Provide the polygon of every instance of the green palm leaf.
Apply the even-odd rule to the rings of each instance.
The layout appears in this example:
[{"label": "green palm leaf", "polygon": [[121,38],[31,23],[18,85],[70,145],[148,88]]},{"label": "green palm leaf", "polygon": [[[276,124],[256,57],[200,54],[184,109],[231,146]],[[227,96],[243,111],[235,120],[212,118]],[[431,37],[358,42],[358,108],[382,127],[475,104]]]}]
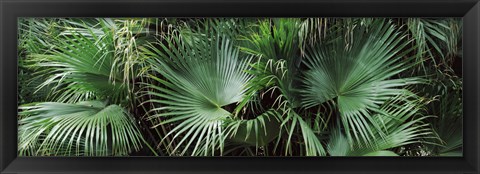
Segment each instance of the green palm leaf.
[{"label": "green palm leaf", "polygon": [[460,156],[462,153],[463,137],[462,126],[463,120],[462,116],[463,114],[462,91],[462,79],[456,76],[451,76],[446,73],[437,70],[435,77],[436,81],[432,83],[434,85],[422,86],[423,93],[436,96],[428,96],[434,98],[434,100],[431,104],[429,109],[433,112],[433,115],[439,116],[429,120],[432,128],[440,140],[439,145],[431,146],[426,147],[434,154],[454,156]]},{"label": "green palm leaf", "polygon": [[407,28],[413,39],[416,46],[415,53],[416,61],[422,62],[418,65],[418,70],[423,70],[423,73],[427,74],[430,61],[431,65],[444,67],[448,69],[453,65],[454,60],[459,54],[459,46],[461,42],[461,23],[458,19],[450,18],[446,19],[410,18],[406,20]]},{"label": "green palm leaf", "polygon": [[312,107],[329,101],[334,100],[336,105],[335,109],[339,111],[341,119],[349,140],[357,139],[369,144],[374,132],[382,126],[378,124],[374,125],[375,130],[368,126],[369,123],[374,123],[371,116],[371,112],[377,110],[387,99],[405,92],[404,86],[421,82],[420,78],[396,78],[394,77],[408,68],[408,61],[402,58],[410,51],[403,50],[408,43],[404,40],[405,36],[398,32],[390,23],[383,20],[378,20],[373,24],[371,28],[361,27],[353,31],[356,37],[351,44],[347,44],[345,40],[341,39],[341,35],[334,35],[332,43],[326,43],[319,46],[308,49],[307,51],[305,63],[309,69],[305,72],[304,83],[304,87],[301,91],[304,98],[303,103],[305,107]]},{"label": "green palm leaf", "polygon": [[30,153],[34,155],[77,156],[122,156],[127,155],[134,150],[137,151],[141,148],[143,139],[132,118],[123,108],[117,105],[108,105],[99,101],[87,101],[74,104],[69,104],[50,102],[39,103],[31,106],[23,106],[20,115],[27,116],[19,121],[19,148],[20,154],[26,154]]},{"label": "green palm leaf", "polygon": [[[160,107],[150,110],[155,113],[152,118],[163,117],[169,118],[161,124],[180,122],[176,127],[169,132],[166,136],[175,135],[172,140],[179,139],[176,145],[173,152],[182,155],[186,153],[189,147],[194,147],[191,155],[212,155],[218,150],[222,151],[224,141],[226,137],[225,130],[223,127],[224,120],[232,114],[221,107],[240,101],[244,94],[245,90],[245,85],[251,76],[243,71],[250,69],[247,63],[251,60],[247,58],[241,59],[239,56],[239,50],[233,47],[232,43],[229,39],[216,36],[207,38],[209,40],[202,39],[192,45],[186,44],[178,39],[174,39],[178,47],[172,47],[173,43],[166,45],[161,44],[162,50],[151,47],[153,51],[147,50],[145,53],[151,57],[152,70],[153,72],[148,76],[160,85],[150,84],[145,84],[156,91],[146,91],[148,95],[155,96],[160,99],[153,99],[146,102],[160,103]],[[181,152],[175,152],[180,148],[185,149]]]},{"label": "green palm leaf", "polygon": [[[305,118],[305,115],[296,111],[300,107],[299,97],[297,89],[298,85],[298,79],[301,61],[301,56],[296,54],[300,51],[303,34],[300,28],[302,24],[299,19],[276,19],[260,21],[259,29],[258,33],[253,33],[248,37],[244,37],[251,43],[252,48],[241,48],[246,52],[257,56],[260,59],[252,65],[252,70],[248,72],[255,76],[248,84],[246,96],[237,108],[236,112],[254,96],[260,93],[267,95],[273,95],[277,89],[280,93],[276,95],[271,107],[281,114],[281,132],[287,134],[285,145],[285,154],[290,154],[294,143],[291,139],[297,138],[301,140],[302,152],[309,156],[325,155],[325,151],[319,139],[308,122],[309,118]],[[276,147],[280,144],[280,139],[277,139]],[[297,130],[301,133],[297,135]],[[268,92],[272,94],[264,94]]]},{"label": "green palm leaf", "polygon": [[333,129],[327,148],[330,155],[335,156],[396,156],[396,154],[390,149],[414,143],[424,142],[427,139],[434,138],[433,133],[428,124],[422,122],[430,117],[422,115],[422,111],[427,103],[414,94],[406,94],[395,97],[388,101],[380,108],[381,113],[372,116],[375,123],[370,124],[371,128],[373,124],[383,125],[382,130],[385,134],[382,138],[379,132],[374,133],[375,137],[371,139],[373,146],[367,147],[363,147],[362,142],[354,141],[352,145],[341,131],[341,129]]},{"label": "green palm leaf", "polygon": [[53,85],[51,97],[54,101],[74,103],[80,101],[95,99],[108,99],[114,103],[126,105],[132,97],[129,94],[134,86],[134,80],[139,73],[139,54],[137,50],[137,42],[134,38],[140,24],[128,20],[120,22],[117,25],[113,20],[108,19],[98,20],[96,24],[92,26],[85,24],[75,24],[76,28],[68,27],[59,37],[55,38],[56,43],[54,49],[44,54],[35,54],[29,55],[31,60],[36,67],[44,67],[35,74],[46,78],[42,84],[38,86],[39,90]]},{"label": "green palm leaf", "polygon": [[258,32],[251,33],[249,36],[242,37],[251,43],[252,48],[242,47],[242,50],[252,54],[259,55],[265,59],[270,59],[279,60],[283,59],[289,61],[298,63],[299,61],[294,59],[298,57],[296,54],[300,47],[300,32],[301,20],[294,18],[278,18],[280,19],[265,20],[259,21]]},{"label": "green palm leaf", "polygon": [[[111,66],[113,62],[113,55],[111,51],[113,44],[106,38],[94,41],[80,35],[73,38],[65,37],[62,40],[57,50],[50,55],[41,54],[32,55],[32,59],[35,59],[38,67],[45,67],[46,69],[38,73],[49,77],[39,88],[52,84],[56,84],[53,89],[56,100],[62,102],[75,102],[83,100],[91,99],[94,94],[101,97],[111,96],[114,101],[122,100],[126,94],[122,86],[118,81],[121,77],[115,76],[110,77]],[[118,84],[113,84],[115,80]]]},{"label": "green palm leaf", "polygon": [[270,110],[262,114],[261,114],[254,119],[248,120],[232,120],[227,127],[228,127],[228,132],[227,134],[232,136],[231,140],[238,143],[245,143],[257,147],[266,145],[279,135],[281,121],[279,119],[280,114],[274,110]]}]

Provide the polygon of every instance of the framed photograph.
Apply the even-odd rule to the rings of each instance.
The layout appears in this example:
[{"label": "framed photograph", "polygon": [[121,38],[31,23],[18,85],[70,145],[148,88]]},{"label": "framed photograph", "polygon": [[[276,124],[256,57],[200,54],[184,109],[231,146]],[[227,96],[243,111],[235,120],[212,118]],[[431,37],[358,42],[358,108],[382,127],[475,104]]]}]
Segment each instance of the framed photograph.
[{"label": "framed photograph", "polygon": [[479,173],[478,62],[480,5],[477,0],[421,0],[417,1],[327,0],[264,0],[256,1],[182,0],[178,1],[158,0],[133,1],[45,0],[5,0],[1,2],[0,95],[0,173],[7,173]]}]

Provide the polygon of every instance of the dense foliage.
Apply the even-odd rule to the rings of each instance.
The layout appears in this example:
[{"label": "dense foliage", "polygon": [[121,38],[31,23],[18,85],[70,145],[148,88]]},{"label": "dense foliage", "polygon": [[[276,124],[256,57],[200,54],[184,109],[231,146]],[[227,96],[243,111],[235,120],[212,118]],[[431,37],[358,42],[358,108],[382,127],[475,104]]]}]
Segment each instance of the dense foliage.
[{"label": "dense foliage", "polygon": [[18,149],[21,156],[126,156],[130,155],[181,156],[415,156],[462,155],[462,25],[460,19],[380,18],[279,18],[261,19],[243,18],[118,18],[114,19],[46,18],[19,18],[19,80]]}]

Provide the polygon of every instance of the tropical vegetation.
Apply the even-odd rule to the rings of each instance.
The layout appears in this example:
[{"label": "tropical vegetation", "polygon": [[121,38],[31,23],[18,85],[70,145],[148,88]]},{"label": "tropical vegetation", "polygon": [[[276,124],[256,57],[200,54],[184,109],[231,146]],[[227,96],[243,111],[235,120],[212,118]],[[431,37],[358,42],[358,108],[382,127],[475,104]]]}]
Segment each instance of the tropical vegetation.
[{"label": "tropical vegetation", "polygon": [[462,156],[462,21],[455,18],[20,18],[18,33],[18,153],[22,156]]}]

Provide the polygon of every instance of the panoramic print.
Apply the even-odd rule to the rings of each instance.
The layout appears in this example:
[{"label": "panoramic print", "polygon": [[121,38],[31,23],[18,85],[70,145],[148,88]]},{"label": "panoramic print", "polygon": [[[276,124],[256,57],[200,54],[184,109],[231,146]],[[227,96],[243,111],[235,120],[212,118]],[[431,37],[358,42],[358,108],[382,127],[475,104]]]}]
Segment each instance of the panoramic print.
[{"label": "panoramic print", "polygon": [[18,156],[247,156],[251,157],[314,156],[408,156],[412,157],[435,156],[462,156],[463,129],[462,76],[462,22],[460,18],[18,18]]}]

